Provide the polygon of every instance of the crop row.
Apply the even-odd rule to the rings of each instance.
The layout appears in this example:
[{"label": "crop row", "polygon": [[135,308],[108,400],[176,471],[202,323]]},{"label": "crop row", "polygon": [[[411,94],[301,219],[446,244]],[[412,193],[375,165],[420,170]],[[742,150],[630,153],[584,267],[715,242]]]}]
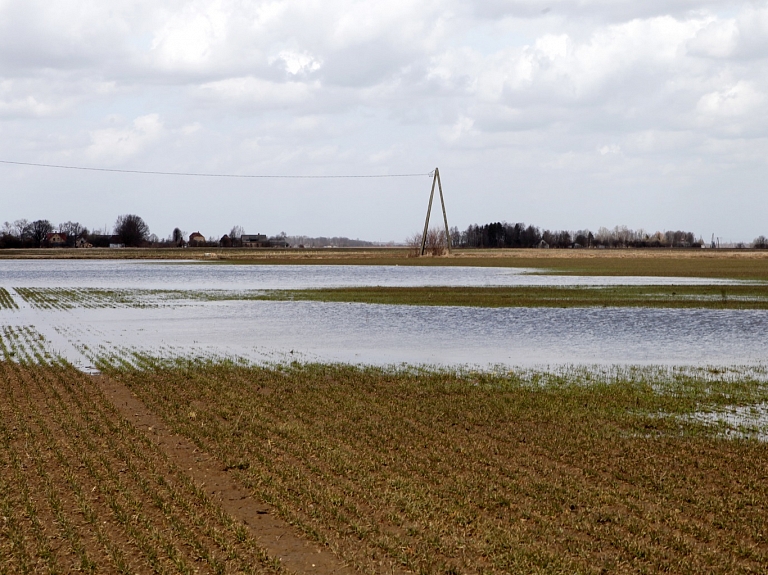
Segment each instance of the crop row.
[{"label": "crop row", "polygon": [[15,288],[21,297],[33,307],[39,309],[55,309],[64,310],[81,307],[86,308],[148,307],[155,307],[152,302],[143,300],[137,296],[136,290],[113,290],[90,288]]},{"label": "crop row", "polygon": [[0,309],[17,309],[18,306],[11,295],[5,288],[0,287]]},{"label": "crop row", "polygon": [[46,357],[40,337],[32,328],[2,328],[0,335],[0,552],[0,573],[96,571],[126,573],[227,573],[231,572],[272,573],[281,571],[247,533],[206,496],[205,490],[174,466],[145,434],[120,417],[93,379],[56,358]]},{"label": "crop row", "polygon": [[510,375],[388,370],[327,365],[245,366],[232,362],[163,360],[137,355],[119,365],[106,362],[101,367],[124,382],[175,429],[224,462],[243,483],[311,537],[328,545],[363,571],[376,572],[390,564],[421,573],[600,572],[754,573],[768,564],[768,485],[764,480],[768,454],[758,441],[722,439],[707,426],[664,415],[693,412],[701,402],[765,401],[767,391],[759,381],[680,380],[677,391],[660,393],[668,383],[636,379],[584,384],[531,385]]},{"label": "crop row", "polygon": [[[210,301],[264,299],[263,292],[247,292],[216,290],[175,290],[129,289],[73,288],[25,288],[17,287],[16,290],[23,299],[33,307],[39,309],[53,309],[64,310],[76,308],[154,308],[186,301]],[[2,307],[2,295],[0,291],[0,307]],[[10,304],[14,304],[13,299],[8,296]]]}]

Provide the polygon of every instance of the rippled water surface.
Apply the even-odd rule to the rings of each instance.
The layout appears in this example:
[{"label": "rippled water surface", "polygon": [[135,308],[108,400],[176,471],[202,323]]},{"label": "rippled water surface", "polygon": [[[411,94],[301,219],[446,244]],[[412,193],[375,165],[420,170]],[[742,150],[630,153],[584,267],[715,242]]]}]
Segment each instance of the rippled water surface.
[{"label": "rippled water surface", "polygon": [[625,364],[736,365],[768,362],[768,311],[623,308],[480,308],[393,306],[339,303],[272,301],[185,301],[153,308],[120,308],[53,310],[34,309],[15,293],[13,287],[86,287],[152,289],[282,289],[359,285],[596,285],[621,284],[720,283],[707,280],[664,278],[591,278],[527,274],[518,269],[453,267],[181,265],[139,262],[90,261],[0,261],[0,286],[9,289],[21,309],[0,311],[0,326],[32,325],[46,336],[53,348],[81,366],[86,361],[77,350],[81,347],[177,353],[193,352],[237,355],[257,359],[290,359],[388,364],[399,363],[490,366],[494,365]]},{"label": "rippled water surface", "polygon": [[95,261],[73,260],[0,260],[0,286],[13,287],[75,287],[173,289],[290,289],[355,286],[491,286],[546,285],[681,285],[735,283],[728,280],[715,280],[698,278],[565,276],[528,273],[541,271],[518,268],[411,266],[242,265],[154,262],[130,260],[105,260]]}]

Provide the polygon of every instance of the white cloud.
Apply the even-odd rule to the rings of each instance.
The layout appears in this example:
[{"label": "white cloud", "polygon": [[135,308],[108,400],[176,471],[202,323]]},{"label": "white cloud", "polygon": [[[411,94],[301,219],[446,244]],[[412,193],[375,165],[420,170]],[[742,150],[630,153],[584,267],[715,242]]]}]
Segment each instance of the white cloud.
[{"label": "white cloud", "polygon": [[[284,172],[362,172],[370,164],[394,171],[441,167],[449,184],[455,173],[457,210],[467,220],[513,218],[590,225],[591,218],[606,226],[621,220],[622,204],[588,204],[563,212],[561,202],[512,204],[496,183],[512,181],[527,191],[545,188],[554,197],[575,190],[674,191],[687,184],[718,204],[717,177],[754,175],[738,189],[760,207],[768,208],[760,184],[768,175],[759,158],[766,149],[768,79],[764,72],[768,55],[768,5],[724,0],[554,0],[542,3],[519,0],[487,0],[468,3],[455,0],[395,0],[383,4],[348,0],[150,0],[77,1],[0,0],[0,155],[34,161],[43,150],[52,158],[86,153],[90,163],[114,166],[152,161],[152,167],[196,171],[201,166],[242,173],[277,168]],[[332,208],[314,220],[296,220],[295,231],[311,233],[315,221],[336,217]],[[653,228],[658,214],[644,204],[632,207]],[[404,219],[396,215],[376,219],[382,230]],[[398,229],[373,233],[399,239],[411,230]],[[365,229],[329,231],[366,236]],[[163,143],[163,154],[147,154]],[[37,217],[27,212],[6,217]]]},{"label": "white cloud", "polygon": [[718,58],[726,58],[734,54],[739,41],[739,29],[735,20],[731,19],[727,20],[720,20],[712,19],[708,24],[700,29],[696,34],[687,44],[688,49],[691,54],[695,55]]},{"label": "white cloud", "polygon": [[202,126],[199,122],[193,122],[195,123],[188,124],[182,127],[180,131],[183,135],[188,136],[196,133],[201,130]]},{"label": "white cloud", "polygon": [[158,64],[164,68],[195,68],[209,64],[215,56],[214,52],[227,41],[228,22],[231,17],[221,2],[193,2],[188,4],[180,11],[172,14],[161,28],[156,31],[150,49],[155,52]]},{"label": "white cloud", "polygon": [[211,101],[216,105],[233,105],[243,108],[255,110],[274,108],[282,108],[306,102],[318,88],[318,84],[309,84],[301,82],[274,82],[254,77],[237,77],[204,84],[199,87],[200,96]]},{"label": "white cloud", "polygon": [[278,61],[282,62],[286,72],[294,76],[301,73],[307,73],[319,70],[321,66],[321,62],[306,52],[300,53],[287,50],[283,50],[276,56],[270,58],[269,63],[273,64]]},{"label": "white cloud", "polygon": [[453,125],[443,130],[443,137],[448,142],[456,142],[471,131],[474,125],[474,120],[465,116],[460,116],[453,124]]},{"label": "white cloud", "polygon": [[86,152],[89,158],[105,162],[109,164],[114,164],[136,155],[161,138],[165,130],[158,114],[149,114],[135,118],[129,126],[96,130],[90,132],[91,143]]},{"label": "white cloud", "polygon": [[702,96],[698,102],[697,109],[702,115],[710,117],[724,117],[743,116],[755,110],[765,102],[765,95],[760,93],[748,82],[741,81],[723,90],[711,92]]},{"label": "white cloud", "polygon": [[621,154],[621,147],[615,143],[610,145],[605,145],[598,148],[598,153],[603,156],[610,155]]},{"label": "white cloud", "polygon": [[0,81],[0,117],[22,117],[26,116],[37,117],[47,116],[53,113],[57,108],[51,104],[39,101],[38,97],[29,93],[25,94],[25,90],[20,90],[15,82],[11,80]]}]

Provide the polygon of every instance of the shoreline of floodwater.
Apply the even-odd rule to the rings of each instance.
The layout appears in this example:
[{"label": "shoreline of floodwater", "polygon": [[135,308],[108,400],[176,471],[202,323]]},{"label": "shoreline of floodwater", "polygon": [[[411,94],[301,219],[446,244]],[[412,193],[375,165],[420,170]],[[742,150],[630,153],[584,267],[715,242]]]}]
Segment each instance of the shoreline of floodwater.
[{"label": "shoreline of floodwater", "polygon": [[57,249],[0,250],[0,260],[125,260],[160,260],[166,262],[189,260],[208,265],[335,265],[446,267],[456,266],[534,268],[567,275],[620,276],[672,276],[768,280],[768,250],[738,249],[575,249],[546,250],[526,249],[467,249],[455,250],[449,255],[434,257],[414,257],[410,249],[398,247],[375,248],[276,249],[220,248],[195,248]]}]

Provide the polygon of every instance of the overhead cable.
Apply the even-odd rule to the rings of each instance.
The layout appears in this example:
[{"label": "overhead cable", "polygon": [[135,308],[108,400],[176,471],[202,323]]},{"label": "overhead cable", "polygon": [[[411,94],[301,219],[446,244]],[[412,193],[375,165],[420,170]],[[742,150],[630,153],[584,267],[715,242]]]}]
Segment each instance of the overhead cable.
[{"label": "overhead cable", "polygon": [[271,175],[261,174],[257,175],[251,174],[207,173],[142,170],[119,169],[63,165],[1,160],[0,164],[51,168],[75,170],[119,173],[176,176],[208,177],[217,178],[243,178],[286,179],[319,179],[362,178],[386,178],[431,176],[431,173],[376,174],[370,175]]}]

